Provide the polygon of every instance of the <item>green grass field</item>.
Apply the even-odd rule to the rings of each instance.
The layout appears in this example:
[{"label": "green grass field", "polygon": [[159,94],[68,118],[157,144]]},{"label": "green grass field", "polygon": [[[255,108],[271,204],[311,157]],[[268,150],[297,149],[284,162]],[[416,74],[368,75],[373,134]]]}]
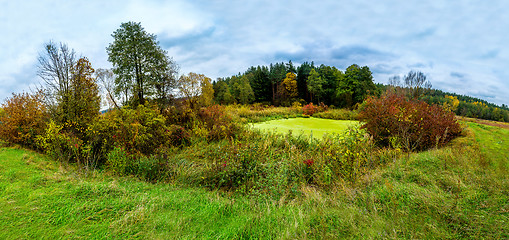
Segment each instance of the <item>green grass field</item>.
[{"label": "green grass field", "polygon": [[216,239],[220,238],[233,239],[328,239],[335,238],[348,239],[445,238],[468,239],[509,239],[509,181],[507,165],[509,160],[509,130],[469,122],[466,135],[455,140],[446,147],[401,157],[364,175],[356,182],[340,182],[326,192],[311,185],[303,185],[300,190],[302,194],[293,199],[269,199],[261,197],[248,197],[235,193],[210,190],[198,187],[185,187],[162,183],[151,184],[129,177],[116,177],[105,171],[86,171],[51,160],[40,154],[14,147],[4,147],[0,149],[0,239],[58,239],[62,238],[111,239]]},{"label": "green grass field", "polygon": [[272,131],[283,134],[288,134],[291,130],[292,134],[299,135],[312,136],[317,139],[321,139],[324,134],[330,133],[340,133],[344,131],[350,126],[354,126],[360,123],[356,121],[344,120],[336,120],[317,118],[291,118],[285,119],[274,120],[258,123],[252,124],[253,128],[258,129],[265,131]]}]

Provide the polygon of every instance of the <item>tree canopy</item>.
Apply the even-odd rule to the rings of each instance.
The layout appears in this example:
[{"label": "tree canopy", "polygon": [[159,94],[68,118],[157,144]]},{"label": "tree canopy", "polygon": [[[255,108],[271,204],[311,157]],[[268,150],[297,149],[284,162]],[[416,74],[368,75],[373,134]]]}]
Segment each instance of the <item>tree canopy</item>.
[{"label": "tree canopy", "polygon": [[156,35],[147,33],[141,25],[141,23],[129,22],[123,24],[112,35],[114,41],[107,47],[108,59],[113,65],[113,71],[116,75],[115,86],[115,93],[118,97],[123,96],[124,103],[137,104],[143,104],[146,98],[156,95],[160,99],[168,98],[175,85],[177,67],[173,60],[168,56],[166,51],[161,48],[156,40]]},{"label": "tree canopy", "polygon": [[375,91],[376,87],[373,81],[372,73],[367,66],[361,67],[356,64],[353,64],[346,69],[343,80],[339,84],[337,91],[337,95],[342,99],[344,104],[348,107],[351,107],[356,104],[363,102],[364,98],[371,92],[371,93]]}]

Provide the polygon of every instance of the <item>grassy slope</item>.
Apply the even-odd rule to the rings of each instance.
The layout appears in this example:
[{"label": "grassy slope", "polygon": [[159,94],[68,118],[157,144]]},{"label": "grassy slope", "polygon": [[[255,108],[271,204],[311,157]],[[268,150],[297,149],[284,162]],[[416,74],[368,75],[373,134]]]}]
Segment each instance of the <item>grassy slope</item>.
[{"label": "grassy slope", "polygon": [[286,134],[290,131],[297,135],[302,134],[309,136],[312,132],[313,137],[321,139],[325,133],[339,133],[345,130],[350,126],[354,126],[358,124],[358,121],[342,120],[336,120],[317,118],[292,118],[286,119],[273,120],[265,122],[257,123],[253,124],[253,128],[270,131],[274,131],[278,133]]},{"label": "grassy slope", "polygon": [[141,182],[134,179],[113,177],[101,172],[82,173],[71,166],[62,166],[38,154],[15,148],[1,148],[0,153],[0,239],[23,238],[143,238],[321,238],[509,238],[509,184],[507,170],[509,155],[509,130],[469,123],[467,136],[456,140],[448,147],[403,157],[363,177],[359,182],[338,184],[337,189],[327,193],[317,190],[310,186],[302,186],[303,195],[297,199],[273,201],[261,198],[256,199],[196,188],[187,188]]}]

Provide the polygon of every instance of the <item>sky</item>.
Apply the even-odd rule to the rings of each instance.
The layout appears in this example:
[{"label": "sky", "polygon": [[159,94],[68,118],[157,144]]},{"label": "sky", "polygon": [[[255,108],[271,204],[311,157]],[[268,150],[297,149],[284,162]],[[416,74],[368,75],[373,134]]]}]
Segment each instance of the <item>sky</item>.
[{"label": "sky", "polygon": [[305,61],[334,66],[342,71],[352,64],[370,67],[376,83],[387,83],[390,76],[398,75],[402,77],[411,70],[423,72],[436,89],[480,98],[492,103],[509,105],[509,2],[501,0],[483,1],[401,0],[311,1],[307,0],[283,1],[218,1],[184,0],[160,1],[122,0],[57,1],[45,0],[24,1],[0,0],[0,102],[9,97],[12,93],[29,92],[43,82],[37,75],[38,57],[43,52],[45,43],[51,41],[65,43],[80,55],[88,57],[94,68],[111,68],[105,48],[113,41],[111,35],[124,21],[140,22],[147,32],[157,35],[157,40],[180,67],[180,75],[192,72],[204,74],[213,79],[230,76],[246,71],[250,66],[267,65],[271,63],[292,61],[296,66]]}]

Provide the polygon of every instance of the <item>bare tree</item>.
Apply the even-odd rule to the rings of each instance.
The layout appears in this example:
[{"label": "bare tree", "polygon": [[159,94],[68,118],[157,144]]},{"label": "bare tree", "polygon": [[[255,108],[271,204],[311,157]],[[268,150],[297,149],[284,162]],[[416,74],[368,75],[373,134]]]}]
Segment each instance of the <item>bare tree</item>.
[{"label": "bare tree", "polygon": [[112,70],[108,69],[103,69],[99,68],[101,69],[97,69],[95,73],[97,78],[101,84],[103,89],[106,91],[107,99],[107,100],[111,107],[111,104],[118,109],[120,109],[119,105],[118,105],[114,95],[115,80],[115,76]]},{"label": "bare tree", "polygon": [[426,81],[426,74],[425,76],[422,72],[416,71],[418,72],[411,70],[404,78],[404,84],[406,88],[407,86],[409,93],[409,97],[413,98],[417,98],[423,94],[424,90],[424,89],[428,89],[432,87],[430,81]]},{"label": "bare tree", "polygon": [[72,77],[73,68],[77,62],[76,58],[76,54],[73,49],[69,49],[67,45],[62,43],[58,45],[51,41],[45,45],[45,51],[39,55],[38,60],[39,64],[38,75],[43,79],[45,87],[46,102],[54,112],[56,106],[62,104],[63,108],[62,111],[69,111],[70,104],[69,104],[69,94]]},{"label": "bare tree", "polygon": [[401,85],[401,83],[400,76],[396,75],[393,76],[388,79],[388,85],[395,87],[400,87]]}]

